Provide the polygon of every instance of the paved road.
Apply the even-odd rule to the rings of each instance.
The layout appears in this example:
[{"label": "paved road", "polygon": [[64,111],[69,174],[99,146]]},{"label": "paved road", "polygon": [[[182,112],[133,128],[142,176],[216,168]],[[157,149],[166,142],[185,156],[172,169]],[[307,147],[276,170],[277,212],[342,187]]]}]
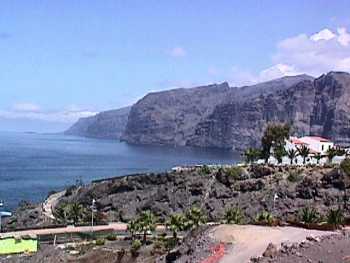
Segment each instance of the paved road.
[{"label": "paved road", "polygon": [[[36,229],[8,232],[4,233],[0,233],[0,237],[13,236],[38,235],[36,236],[45,235],[63,234],[68,233],[81,233],[105,231],[127,231],[127,224],[123,223],[111,223],[107,225],[101,225],[92,227],[90,226],[80,226],[76,227],[74,226],[70,226],[58,228]],[[160,231],[165,229],[165,227],[161,225],[157,226],[157,231]]]},{"label": "paved road", "polygon": [[121,223],[110,223],[112,224],[90,227],[92,226],[81,226],[77,227],[73,226],[69,226],[60,228],[36,229],[19,231],[17,231],[2,233],[0,235],[2,237],[10,236],[39,235],[45,235],[56,234],[71,233],[88,232],[95,231],[93,232],[104,231],[126,231],[127,229],[127,224]]}]

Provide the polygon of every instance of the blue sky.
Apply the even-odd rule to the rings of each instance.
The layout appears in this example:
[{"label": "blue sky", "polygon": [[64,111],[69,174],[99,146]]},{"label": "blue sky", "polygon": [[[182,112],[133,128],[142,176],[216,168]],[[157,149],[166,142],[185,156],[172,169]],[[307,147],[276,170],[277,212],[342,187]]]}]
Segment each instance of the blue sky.
[{"label": "blue sky", "polygon": [[0,130],[19,130],[28,129],[53,131],[64,128],[79,117],[89,115],[102,110],[116,108],[131,104],[148,92],[176,87],[186,87],[228,80],[231,85],[243,85],[271,79],[279,76],[303,73],[317,75],[330,70],[350,70],[350,19],[349,15],[350,5],[349,1],[303,1],[257,1],[180,1],[121,1],[103,0],[76,1],[68,0],[53,1],[25,0],[1,0],[0,8]]}]

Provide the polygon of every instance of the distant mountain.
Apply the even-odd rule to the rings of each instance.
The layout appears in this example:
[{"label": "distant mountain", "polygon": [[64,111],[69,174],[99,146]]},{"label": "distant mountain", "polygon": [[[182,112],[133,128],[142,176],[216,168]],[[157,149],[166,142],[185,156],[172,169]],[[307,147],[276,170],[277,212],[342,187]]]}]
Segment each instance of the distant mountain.
[{"label": "distant mountain", "polygon": [[350,74],[342,72],[331,72],[316,79],[307,75],[286,77],[250,86],[240,87],[230,87],[227,82],[187,89],[177,89],[153,93],[149,93],[130,108],[113,111],[103,112],[93,117],[81,119],[65,133],[70,134],[100,138],[118,138],[129,143],[138,144],[152,144],[182,146],[211,147],[242,150],[250,146],[259,146],[261,137],[264,130],[269,122],[286,122],[292,125],[294,135],[320,135],[331,139],[339,144],[350,145]]},{"label": "distant mountain", "polygon": [[85,118],[80,118],[74,125],[64,132],[64,134],[69,135],[97,138],[112,139],[119,139],[124,130],[127,123],[128,117],[129,112],[131,107],[126,107],[120,109],[101,112],[94,116]]},{"label": "distant mountain", "polygon": [[[248,145],[255,145],[261,133],[256,133],[255,129],[250,129],[247,126],[244,130],[236,128],[247,122],[252,126],[256,125],[257,119],[263,120],[263,117],[258,115],[260,110],[252,104],[262,96],[272,95],[278,92],[283,92],[301,82],[312,82],[313,78],[306,75],[301,75],[292,77],[286,77],[250,86],[232,88],[226,83],[212,85],[187,89],[179,89],[148,94],[133,106],[130,113],[128,123],[121,139],[131,143],[149,144],[186,145],[203,147],[236,148],[240,149]],[[256,119],[245,115],[240,116],[231,109],[227,108],[227,105],[235,105],[236,108],[240,108],[245,103],[252,106],[252,114],[258,114]],[[237,140],[232,138],[233,134],[237,134]],[[238,117],[232,120],[231,116]]]}]

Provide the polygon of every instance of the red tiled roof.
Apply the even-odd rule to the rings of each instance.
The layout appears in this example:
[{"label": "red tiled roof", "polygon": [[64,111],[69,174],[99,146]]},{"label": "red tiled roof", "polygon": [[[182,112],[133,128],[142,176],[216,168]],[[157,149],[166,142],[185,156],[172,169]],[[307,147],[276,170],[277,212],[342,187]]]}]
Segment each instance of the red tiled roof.
[{"label": "red tiled roof", "polygon": [[302,140],[297,139],[293,139],[290,141],[294,144],[299,145],[307,145],[307,143],[300,141]]},{"label": "red tiled roof", "polygon": [[316,136],[309,136],[309,138],[316,140],[320,142],[329,142],[331,141],[327,139],[322,137]]}]

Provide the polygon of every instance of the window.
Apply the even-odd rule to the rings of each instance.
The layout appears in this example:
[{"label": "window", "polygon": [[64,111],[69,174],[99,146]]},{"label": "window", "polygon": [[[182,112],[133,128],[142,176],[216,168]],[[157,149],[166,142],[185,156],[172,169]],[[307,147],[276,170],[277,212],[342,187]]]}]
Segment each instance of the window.
[{"label": "window", "polygon": [[324,151],[324,145],[322,145],[322,151]]}]

